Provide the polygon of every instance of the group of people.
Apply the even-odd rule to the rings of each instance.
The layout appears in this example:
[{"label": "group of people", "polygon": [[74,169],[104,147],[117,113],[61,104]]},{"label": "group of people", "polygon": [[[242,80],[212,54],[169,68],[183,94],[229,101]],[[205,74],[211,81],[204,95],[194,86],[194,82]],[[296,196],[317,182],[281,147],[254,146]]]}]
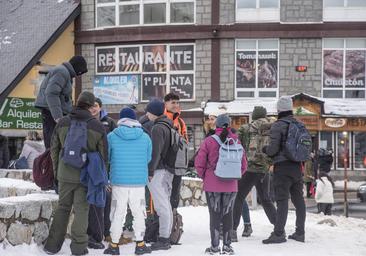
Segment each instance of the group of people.
[{"label": "group of people", "polygon": [[[119,255],[119,244],[128,211],[133,217],[133,227],[136,245],[135,254],[140,255],[158,250],[167,250],[171,248],[170,237],[173,225],[173,213],[178,207],[181,178],[168,164],[171,147],[172,128],[188,143],[187,128],[180,115],[179,96],[173,93],[166,94],[163,101],[156,99],[151,100],[146,107],[146,113],[138,120],[136,111],[130,107],[121,108],[117,124],[102,108],[102,101],[86,90],[79,95],[74,108],[72,104],[72,79],[87,72],[87,65],[83,56],[75,56],[68,61],[52,69],[43,81],[35,105],[42,111],[43,133],[45,148],[50,150],[59,198],[58,204],[44,249],[48,254],[56,254],[61,248],[65,238],[70,214],[73,209],[74,218],[71,228],[71,251],[73,255],[84,255],[88,253],[88,248],[103,249],[105,254]],[[209,115],[210,128],[194,158],[194,165],[198,174],[202,179],[210,216],[211,245],[204,251],[209,254],[235,254],[231,242],[238,241],[237,231],[242,216],[244,222],[243,236],[250,236],[252,230],[246,197],[254,185],[257,190],[259,198],[269,221],[273,226],[273,232],[262,243],[267,244],[286,242],[287,238],[301,242],[305,242],[305,204],[303,196],[303,163],[291,160],[284,150],[290,122],[297,122],[293,115],[293,103],[291,97],[281,97],[277,102],[278,119],[267,117],[266,108],[255,105],[252,115],[252,121],[236,130],[231,127],[230,117],[223,111]],[[240,160],[241,179],[222,179],[214,173],[219,160],[222,144],[231,142],[242,144],[244,152]],[[85,123],[86,147],[84,151],[90,158],[82,168],[69,165],[64,158],[66,148],[71,148],[66,143],[77,144],[68,139],[74,120]],[[159,218],[159,235],[157,241],[149,247],[144,241],[146,211],[145,192],[146,186],[150,192],[155,210]],[[289,196],[296,209],[296,228],[294,233],[286,237],[285,228],[287,217]],[[270,195],[271,185],[273,185],[276,208]],[[30,141],[39,141],[35,134],[28,136]],[[97,180],[99,185],[95,188],[89,184]],[[108,248],[104,248],[103,239],[109,241]],[[87,176],[92,182],[82,183]],[[319,185],[318,191],[326,191]],[[224,242],[220,248],[220,238]],[[328,179],[322,179],[325,185]],[[327,206],[321,206],[327,211]]]}]

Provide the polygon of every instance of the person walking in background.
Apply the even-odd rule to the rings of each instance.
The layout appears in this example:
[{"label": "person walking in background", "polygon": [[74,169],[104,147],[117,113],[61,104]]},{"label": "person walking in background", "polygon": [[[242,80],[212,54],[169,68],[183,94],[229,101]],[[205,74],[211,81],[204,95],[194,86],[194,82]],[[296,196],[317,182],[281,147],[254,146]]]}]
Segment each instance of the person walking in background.
[{"label": "person walking in background", "polygon": [[[238,132],[242,144],[246,150],[248,159],[248,169],[239,182],[239,186],[234,208],[234,220],[232,237],[232,241],[238,241],[237,236],[237,229],[239,225],[245,199],[249,193],[253,186],[255,186],[265,212],[271,224],[275,225],[276,219],[276,209],[269,196],[269,189],[268,182],[269,178],[268,174],[270,166],[272,162],[268,156],[262,152],[262,148],[269,145],[269,133],[273,120],[267,117],[267,110],[263,107],[255,106],[252,115],[252,122],[241,127]],[[244,224],[244,230],[242,236],[248,236],[252,231],[251,223]]]},{"label": "person walking in background", "polygon": [[277,205],[276,221],[274,226],[274,230],[269,237],[269,238],[262,241],[264,244],[281,243],[286,242],[285,226],[286,224],[288,212],[288,203],[289,195],[296,209],[296,231],[287,238],[302,242],[304,242],[305,238],[305,226],[306,210],[303,195],[303,190],[302,163],[290,160],[288,156],[285,152],[285,144],[288,138],[287,138],[289,127],[291,122],[298,122],[293,115],[293,105],[292,98],[283,96],[278,100],[277,104],[278,120],[271,126],[270,133],[270,141],[269,145],[263,148],[263,152],[273,159],[274,167],[274,185],[275,197]]},{"label": "person walking in background", "polygon": [[121,110],[120,115],[120,119],[118,122],[119,127],[108,135],[109,161],[111,166],[110,175],[110,181],[112,186],[111,233],[111,242],[103,254],[119,255],[119,250],[118,243],[120,239],[125,218],[127,211],[127,206],[130,207],[133,217],[133,227],[136,241],[135,254],[140,255],[147,253],[151,253],[151,248],[146,246],[143,240],[145,229],[146,204],[145,201],[145,187],[148,182],[148,163],[150,162],[152,153],[152,143],[150,138],[143,130],[140,123],[136,119],[136,115],[133,109],[127,107]]},{"label": "person walking in background", "polygon": [[[54,214],[48,237],[45,243],[44,249],[47,254],[57,254],[60,250],[63,244],[65,238],[71,210],[73,209],[74,215],[74,219],[71,228],[71,242],[70,246],[72,255],[84,255],[88,253],[88,234],[87,236],[89,206],[87,199],[88,188],[81,183],[81,172],[83,168],[77,168],[68,163],[63,152],[65,147],[78,149],[80,147],[79,143],[85,143],[87,148],[83,150],[93,153],[97,152],[106,163],[107,159],[107,140],[104,128],[100,122],[94,118],[91,113],[95,102],[95,96],[86,90],[79,95],[75,109],[68,116],[61,118],[57,124],[52,137],[51,150],[51,154],[54,171],[54,176],[57,178],[59,187],[59,196],[58,205]],[[79,137],[83,138],[86,137],[86,141],[73,141],[67,139],[70,132],[73,121],[86,122],[86,131]],[[73,155],[79,156],[80,151]]]},{"label": "person walking in background", "polygon": [[312,189],[314,185],[314,167],[315,169],[314,162],[314,154],[312,151],[311,156],[311,158],[307,161],[305,162],[304,167],[304,175],[303,177],[306,188],[306,196],[307,198],[311,198],[312,194]]},{"label": "person walking in background", "polygon": [[7,137],[0,134],[0,168],[7,169],[9,164],[10,153],[9,152],[8,139]]},{"label": "person walking in background", "polygon": [[[238,190],[238,181],[233,179],[224,180],[216,176],[215,173],[216,166],[218,162],[220,146],[213,136],[205,138],[201,145],[195,160],[195,166],[199,177],[203,179],[203,190],[205,191],[210,217],[211,246],[206,249],[206,253],[213,254],[220,253],[220,249],[219,244],[220,240],[219,236],[221,223],[223,226],[223,241],[222,254],[234,254],[234,251],[231,245],[231,231],[233,227],[233,216],[232,216],[235,198]],[[230,123],[232,122],[227,114],[217,116],[215,134],[218,136],[222,143],[226,142],[227,138],[237,139],[237,136],[231,132]],[[244,153],[241,160],[241,173],[243,174],[247,167],[246,156]]]},{"label": "person walking in background", "polygon": [[85,60],[82,56],[74,56],[69,61],[62,64],[51,69],[41,83],[39,92],[35,101],[35,107],[41,109],[43,130],[43,136],[46,149],[50,148],[51,137],[57,122],[64,116],[68,114],[72,111],[72,88],[73,78],[80,76],[88,71],[87,68],[87,64]]},{"label": "person walking in background", "polygon": [[44,152],[45,150],[44,142],[42,141],[42,137],[39,135],[37,131],[29,131],[27,134],[22,151],[19,157],[19,158],[23,157],[27,160],[28,168],[32,169],[34,160],[36,158]]},{"label": "person walking in background", "polygon": [[324,215],[331,215],[332,213],[331,209],[334,202],[334,197],[333,192],[334,186],[335,186],[333,181],[329,175],[323,172],[322,171],[319,175],[318,179],[316,180],[316,184],[315,201],[317,202],[318,212],[319,213],[324,213]]},{"label": "person walking in background", "polygon": [[333,162],[333,154],[332,150],[328,149],[320,148],[318,151],[318,157],[319,173],[321,172],[328,173],[331,171]]}]

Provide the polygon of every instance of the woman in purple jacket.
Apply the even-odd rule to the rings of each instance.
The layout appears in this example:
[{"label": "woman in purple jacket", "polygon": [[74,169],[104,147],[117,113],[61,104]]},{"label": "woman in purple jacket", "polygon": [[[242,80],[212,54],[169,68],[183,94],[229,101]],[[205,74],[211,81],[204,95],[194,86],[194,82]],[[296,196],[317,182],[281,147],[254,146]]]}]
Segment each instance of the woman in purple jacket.
[{"label": "woman in purple jacket", "polygon": [[[210,136],[205,139],[201,145],[195,160],[195,167],[199,175],[203,180],[203,188],[206,193],[206,197],[209,210],[210,218],[211,247],[206,249],[206,253],[213,254],[220,253],[219,242],[219,235],[220,225],[222,222],[223,228],[223,241],[222,254],[234,254],[233,248],[231,246],[231,237],[230,232],[233,227],[233,218],[232,216],[234,203],[238,187],[237,180],[223,180],[213,174],[219,157],[219,149],[220,147],[216,140],[211,136]],[[230,126],[230,119],[228,115],[222,114],[217,117],[215,134],[219,136],[222,142],[225,142],[228,137],[237,140],[237,136],[232,133]],[[243,153],[241,172],[244,174],[247,167],[246,155]]]}]

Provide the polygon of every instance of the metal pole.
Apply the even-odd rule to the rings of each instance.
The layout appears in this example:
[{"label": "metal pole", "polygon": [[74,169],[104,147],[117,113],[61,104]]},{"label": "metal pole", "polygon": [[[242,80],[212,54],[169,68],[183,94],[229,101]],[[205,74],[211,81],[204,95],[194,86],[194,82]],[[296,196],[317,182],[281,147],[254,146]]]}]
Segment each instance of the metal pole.
[{"label": "metal pole", "polygon": [[345,141],[344,154],[344,160],[343,158],[344,166],[344,213],[345,217],[348,217],[348,203],[347,190],[348,175],[347,171],[348,161],[347,155],[348,145],[347,147],[348,140]]}]

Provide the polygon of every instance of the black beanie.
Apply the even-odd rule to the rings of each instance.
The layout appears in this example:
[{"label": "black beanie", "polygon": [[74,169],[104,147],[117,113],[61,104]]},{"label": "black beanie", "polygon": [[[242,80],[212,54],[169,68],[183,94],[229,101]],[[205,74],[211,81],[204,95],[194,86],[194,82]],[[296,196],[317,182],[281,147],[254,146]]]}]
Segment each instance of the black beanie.
[{"label": "black beanie", "polygon": [[95,100],[96,104],[97,102],[100,108],[102,107],[102,102],[100,98],[96,98]]},{"label": "black beanie", "polygon": [[73,67],[75,72],[77,76],[79,76],[87,72],[88,71],[87,66],[86,60],[81,56],[73,56],[69,61],[69,62],[72,66]]},{"label": "black beanie", "polygon": [[93,106],[94,106],[95,102],[95,97],[93,93],[87,91],[83,91],[79,96],[77,100],[77,107],[83,108],[87,109]]},{"label": "black beanie", "polygon": [[261,118],[265,118],[267,114],[267,112],[266,108],[265,108],[261,106],[255,106],[252,114],[252,120],[256,120]]}]

